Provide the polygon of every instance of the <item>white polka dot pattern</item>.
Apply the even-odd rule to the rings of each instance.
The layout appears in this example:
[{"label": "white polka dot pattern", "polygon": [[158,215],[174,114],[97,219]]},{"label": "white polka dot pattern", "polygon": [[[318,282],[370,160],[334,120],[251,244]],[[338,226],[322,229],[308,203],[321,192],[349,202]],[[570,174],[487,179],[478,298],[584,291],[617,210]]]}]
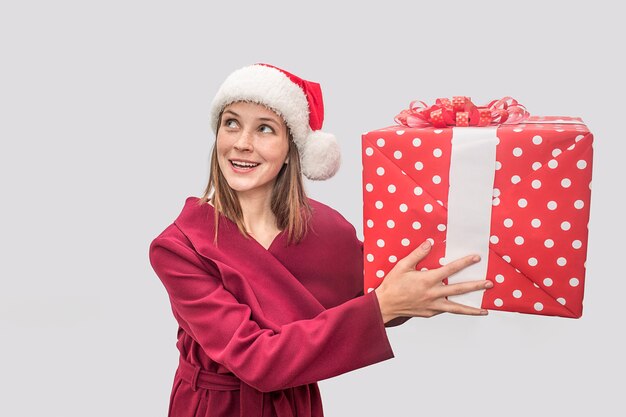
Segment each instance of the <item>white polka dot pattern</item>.
[{"label": "white polka dot pattern", "polygon": [[[592,135],[583,124],[566,124],[570,118],[560,117],[562,124],[544,116],[539,124],[504,125],[498,128],[497,164],[492,211],[489,261],[486,278],[494,281],[494,288],[484,292],[482,304],[483,308],[534,314],[581,317],[584,285],[592,160]],[[418,265],[417,269],[437,269],[445,254],[450,157],[452,129],[412,128],[403,127],[403,135],[396,134],[400,125],[364,133],[362,141],[364,216],[365,289],[376,288],[395,264],[427,238],[434,244],[430,255]]]}]

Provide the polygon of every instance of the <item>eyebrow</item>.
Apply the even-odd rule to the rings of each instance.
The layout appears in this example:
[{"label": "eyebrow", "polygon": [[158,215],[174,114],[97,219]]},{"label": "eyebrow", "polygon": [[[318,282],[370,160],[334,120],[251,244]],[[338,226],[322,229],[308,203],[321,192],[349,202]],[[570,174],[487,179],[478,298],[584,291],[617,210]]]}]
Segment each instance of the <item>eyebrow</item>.
[{"label": "eyebrow", "polygon": [[271,118],[262,117],[257,120],[263,121],[267,121],[272,122],[276,124],[279,124],[275,119]]},{"label": "eyebrow", "polygon": [[238,117],[240,117],[238,116],[240,115],[235,112],[231,110],[226,110],[222,113],[230,113]]},{"label": "eyebrow", "polygon": [[[261,117],[256,120],[258,120],[268,122],[266,121],[277,123],[275,124],[281,125],[275,119],[266,117]],[[223,112],[224,114],[229,113],[237,117],[240,117],[240,115],[235,112],[231,110],[228,109]]]}]

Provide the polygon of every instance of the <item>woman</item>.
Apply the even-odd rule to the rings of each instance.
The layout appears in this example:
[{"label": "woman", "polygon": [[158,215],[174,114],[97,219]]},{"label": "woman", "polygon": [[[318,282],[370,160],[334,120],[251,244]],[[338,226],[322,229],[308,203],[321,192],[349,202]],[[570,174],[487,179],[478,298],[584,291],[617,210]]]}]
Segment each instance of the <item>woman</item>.
[{"label": "woman", "polygon": [[273,66],[258,64],[238,69],[224,81],[211,105],[211,122],[216,134],[208,186],[202,198],[188,197],[181,213],[150,245],[150,262],[168,292],[174,316],[179,324],[177,346],[181,355],[170,399],[169,416],[323,416],[318,381],[394,357],[384,326],[396,325],[414,316],[427,317],[444,312],[479,315],[487,312],[447,301],[446,296],[489,288],[490,281],[477,281],[445,286],[442,279],[479,260],[472,255],[435,270],[417,271],[414,266],[429,253],[430,245],[427,241],[396,265],[379,288],[363,295],[362,243],[357,239],[354,227],[332,208],[306,197],[300,175],[319,180],[330,178],[339,167],[339,148],[334,136],[320,131],[323,121],[323,104],[320,86]]}]

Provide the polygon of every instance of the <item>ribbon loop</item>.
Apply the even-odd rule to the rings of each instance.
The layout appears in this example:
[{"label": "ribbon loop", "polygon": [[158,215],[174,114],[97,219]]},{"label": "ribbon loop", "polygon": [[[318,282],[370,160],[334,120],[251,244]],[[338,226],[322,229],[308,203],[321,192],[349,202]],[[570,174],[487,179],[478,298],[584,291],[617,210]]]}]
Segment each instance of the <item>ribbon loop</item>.
[{"label": "ribbon loop", "polygon": [[454,96],[451,100],[447,98],[437,98],[434,105],[428,106],[424,101],[414,100],[409,104],[409,108],[402,111],[393,118],[397,123],[409,127],[426,127],[430,126],[440,128],[450,126],[483,126],[505,124],[517,124],[527,119],[530,115],[526,108],[516,100],[508,96],[492,101],[487,106],[476,106],[468,96]]}]

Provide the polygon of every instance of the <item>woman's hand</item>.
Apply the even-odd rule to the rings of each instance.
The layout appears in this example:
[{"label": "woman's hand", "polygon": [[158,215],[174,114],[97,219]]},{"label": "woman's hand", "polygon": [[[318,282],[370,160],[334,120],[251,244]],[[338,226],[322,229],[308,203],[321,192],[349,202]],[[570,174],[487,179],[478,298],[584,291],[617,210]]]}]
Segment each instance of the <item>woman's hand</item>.
[{"label": "woman's hand", "polygon": [[431,248],[431,242],[427,241],[404,258],[398,261],[379,287],[375,289],[385,323],[397,317],[430,317],[445,312],[470,315],[487,315],[487,310],[466,306],[450,301],[445,297],[493,287],[493,282],[486,280],[474,281],[445,285],[442,280],[479,261],[480,257],[472,255],[455,260],[440,268],[426,271],[419,271],[414,268],[428,254]]}]

